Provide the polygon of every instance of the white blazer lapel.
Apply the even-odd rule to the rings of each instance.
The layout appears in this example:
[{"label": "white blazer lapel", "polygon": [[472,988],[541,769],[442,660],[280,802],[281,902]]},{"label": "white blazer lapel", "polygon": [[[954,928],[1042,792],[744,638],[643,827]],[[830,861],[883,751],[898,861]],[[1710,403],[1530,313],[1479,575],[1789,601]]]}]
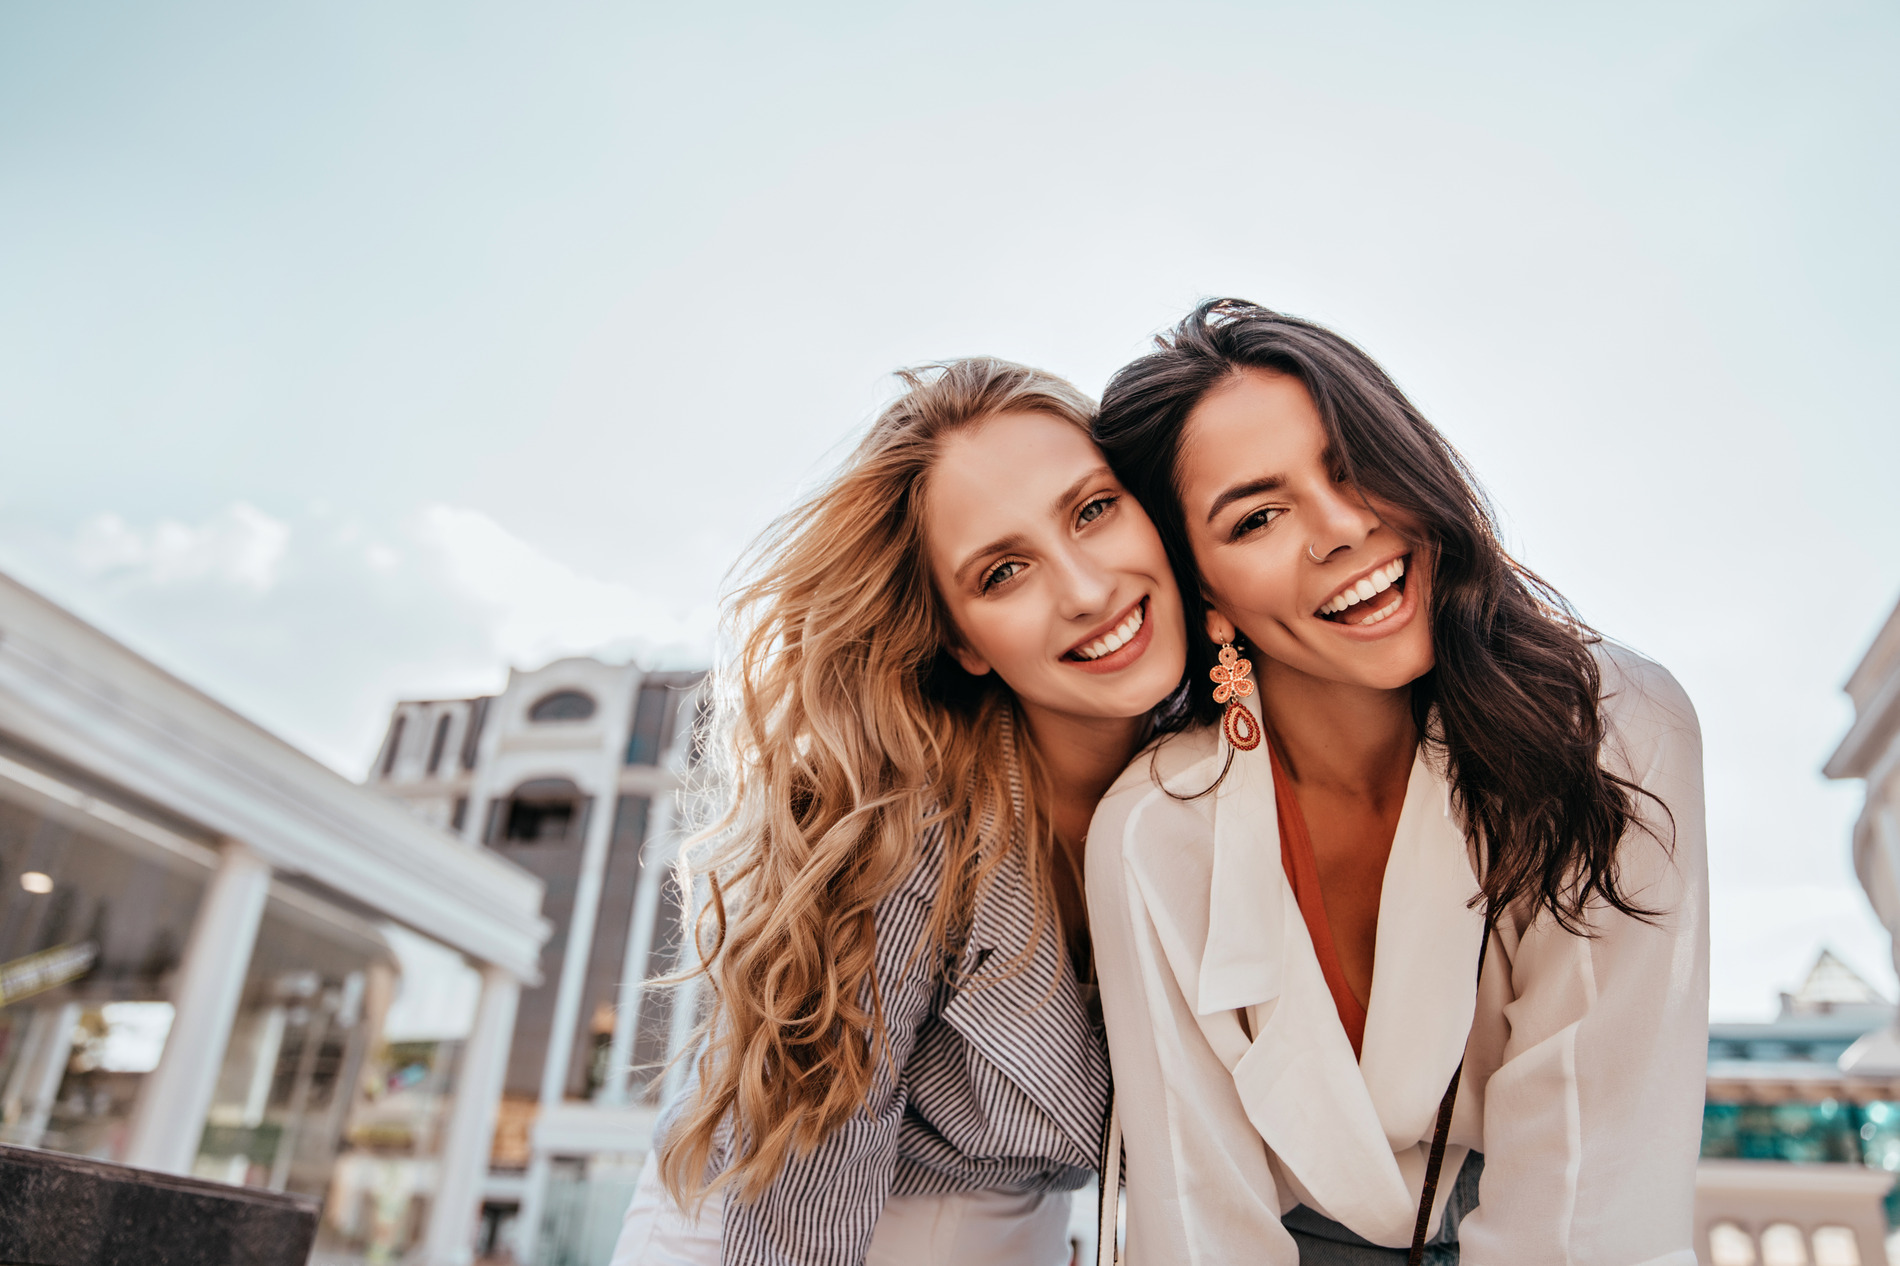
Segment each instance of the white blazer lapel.
[{"label": "white blazer lapel", "polygon": [[1462,1055],[1475,1003],[1474,978],[1482,915],[1462,905],[1476,890],[1458,826],[1448,815],[1445,782],[1421,759],[1414,767],[1382,890],[1375,977],[1362,1060],[1355,1060],[1291,886],[1285,881],[1269,755],[1260,750],[1237,753],[1216,802],[1209,930],[1195,1008],[1207,1020],[1234,1008],[1245,1008],[1254,1039],[1231,1073],[1249,1118],[1304,1199],[1374,1243],[1401,1246],[1410,1241],[1425,1167],[1424,1150],[1448,1079]]},{"label": "white blazer lapel", "polygon": [[1195,1008],[1203,1016],[1259,1004],[1279,996],[1284,986],[1285,903],[1279,898],[1288,890],[1283,868],[1270,760],[1264,746],[1249,752],[1237,752],[1215,794],[1214,839],[1208,934],[1200,968]]},{"label": "white blazer lapel", "polygon": [[1484,919],[1482,909],[1466,904],[1480,892],[1464,833],[1452,808],[1448,784],[1422,750],[1414,764],[1382,887],[1373,985],[1359,1066],[1394,1151],[1430,1138],[1445,1087],[1463,1057],[1475,1012],[1477,964]]}]

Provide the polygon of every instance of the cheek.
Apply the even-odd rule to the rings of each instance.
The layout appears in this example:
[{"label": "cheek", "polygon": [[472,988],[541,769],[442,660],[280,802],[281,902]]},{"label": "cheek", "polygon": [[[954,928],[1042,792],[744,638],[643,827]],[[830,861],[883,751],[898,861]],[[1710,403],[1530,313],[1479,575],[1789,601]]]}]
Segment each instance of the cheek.
[{"label": "cheek", "polygon": [[1241,546],[1212,552],[1212,556],[1201,564],[1204,581],[1223,606],[1236,613],[1251,613],[1282,617],[1297,607],[1298,587],[1297,568],[1291,567],[1266,548]]},{"label": "cheek", "polygon": [[1019,607],[1027,604],[1002,603],[983,605],[977,610],[966,613],[960,623],[967,643],[1001,672],[1032,658],[1039,658],[1040,642]]}]

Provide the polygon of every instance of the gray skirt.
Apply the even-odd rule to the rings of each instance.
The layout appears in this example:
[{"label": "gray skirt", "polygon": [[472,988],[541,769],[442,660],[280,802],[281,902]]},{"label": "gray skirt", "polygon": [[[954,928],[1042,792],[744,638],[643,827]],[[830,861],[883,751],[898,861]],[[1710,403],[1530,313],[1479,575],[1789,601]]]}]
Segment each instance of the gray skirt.
[{"label": "gray skirt", "polygon": [[[1303,1204],[1283,1215],[1282,1224],[1293,1236],[1299,1248],[1301,1266],[1396,1266],[1407,1261],[1410,1250],[1377,1246]],[[1454,1182],[1437,1232],[1427,1243],[1423,1261],[1429,1266],[1455,1266],[1459,1262],[1458,1225],[1464,1215],[1477,1206],[1479,1183],[1483,1167],[1483,1156],[1475,1152],[1468,1154]]]}]

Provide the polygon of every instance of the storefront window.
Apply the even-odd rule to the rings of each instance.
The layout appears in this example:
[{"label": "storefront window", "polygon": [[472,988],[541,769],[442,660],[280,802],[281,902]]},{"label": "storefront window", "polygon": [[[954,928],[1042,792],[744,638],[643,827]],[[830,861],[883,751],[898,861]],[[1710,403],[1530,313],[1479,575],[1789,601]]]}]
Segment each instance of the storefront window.
[{"label": "storefront window", "polygon": [[163,1051],[171,1020],[170,983],[210,872],[183,837],[171,851],[96,823],[68,806],[0,796],[0,1142],[118,1160],[141,1084]]}]

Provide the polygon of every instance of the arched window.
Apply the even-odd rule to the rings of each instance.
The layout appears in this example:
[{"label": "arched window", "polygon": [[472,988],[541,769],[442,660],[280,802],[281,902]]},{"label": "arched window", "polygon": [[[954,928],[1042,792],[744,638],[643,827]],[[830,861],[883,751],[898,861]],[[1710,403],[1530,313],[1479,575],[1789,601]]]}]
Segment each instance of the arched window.
[{"label": "arched window", "polygon": [[1709,1228],[1709,1260],[1712,1266],[1758,1266],[1759,1259],[1754,1238],[1750,1233],[1733,1222],[1724,1220],[1716,1223]]},{"label": "arched window", "polygon": [[491,844],[517,845],[567,842],[577,835],[583,818],[582,808],[584,797],[576,785],[566,778],[544,778],[524,782],[508,797],[494,802],[488,833]]},{"label": "arched window", "polygon": [[1760,1234],[1761,1266],[1811,1266],[1805,1236],[1800,1228],[1791,1223],[1781,1222],[1769,1226]]},{"label": "arched window", "polygon": [[1863,1261],[1857,1236],[1851,1228],[1839,1225],[1817,1227],[1812,1236],[1813,1257],[1816,1266],[1862,1266]]},{"label": "arched window", "polygon": [[596,703],[591,696],[576,690],[562,690],[549,694],[533,704],[529,711],[529,719],[534,722],[579,721],[591,718],[596,710]]}]

